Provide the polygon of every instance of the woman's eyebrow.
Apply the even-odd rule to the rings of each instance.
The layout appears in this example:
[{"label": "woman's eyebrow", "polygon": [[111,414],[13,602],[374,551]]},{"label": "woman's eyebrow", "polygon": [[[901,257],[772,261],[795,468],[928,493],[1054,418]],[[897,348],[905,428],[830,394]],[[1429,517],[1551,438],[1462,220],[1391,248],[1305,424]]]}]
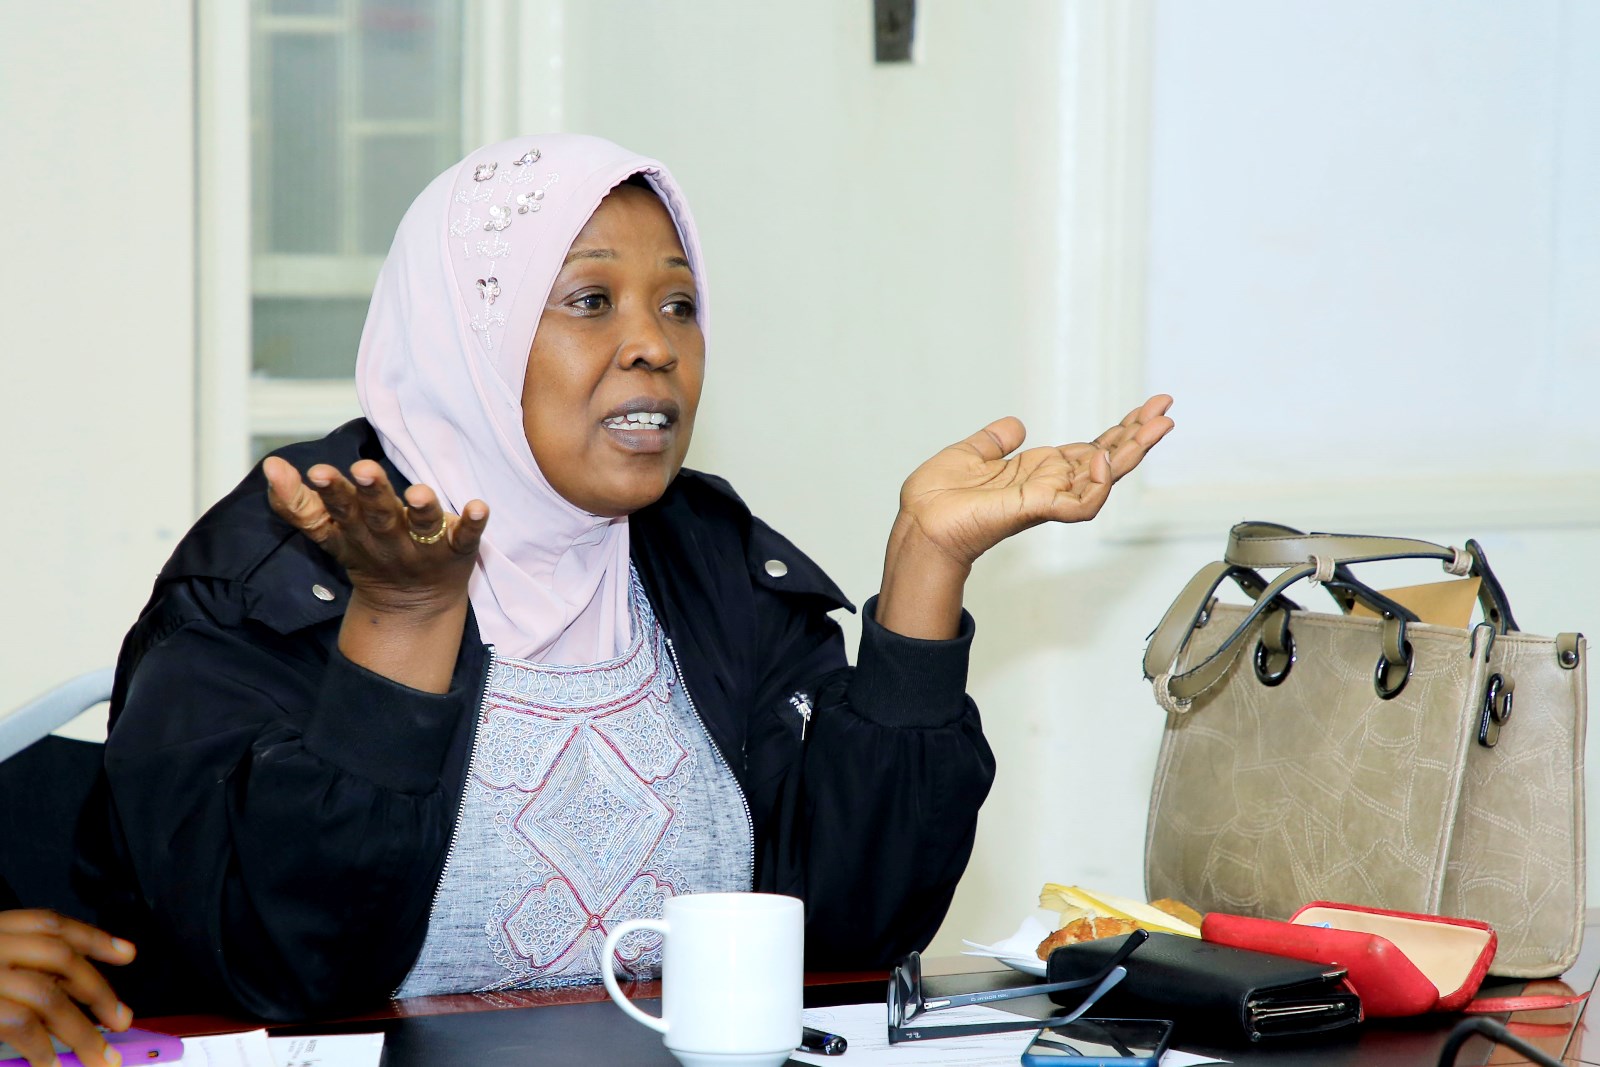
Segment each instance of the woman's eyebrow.
[{"label": "woman's eyebrow", "polygon": [[[563,266],[578,260],[597,259],[617,259],[619,255],[611,248],[593,248],[591,249],[577,249],[570,251],[563,261]],[[688,260],[684,256],[672,255],[663,258],[662,265],[671,268],[692,269]]]}]

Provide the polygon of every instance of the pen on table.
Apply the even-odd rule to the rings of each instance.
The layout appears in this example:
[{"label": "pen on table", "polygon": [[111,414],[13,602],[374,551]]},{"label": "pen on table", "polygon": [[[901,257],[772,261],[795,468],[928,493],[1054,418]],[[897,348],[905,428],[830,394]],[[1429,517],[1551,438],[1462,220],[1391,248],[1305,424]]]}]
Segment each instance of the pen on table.
[{"label": "pen on table", "polygon": [[807,1026],[803,1030],[802,1041],[799,1048],[806,1051],[832,1056],[844,1053],[847,1048],[847,1042],[844,1037]]}]

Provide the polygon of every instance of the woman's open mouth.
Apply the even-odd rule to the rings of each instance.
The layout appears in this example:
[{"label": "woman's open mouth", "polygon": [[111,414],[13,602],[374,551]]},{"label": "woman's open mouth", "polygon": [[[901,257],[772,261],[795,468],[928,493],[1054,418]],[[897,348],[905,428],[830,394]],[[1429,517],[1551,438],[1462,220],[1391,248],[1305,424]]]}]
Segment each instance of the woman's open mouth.
[{"label": "woman's open mouth", "polygon": [[660,429],[670,424],[671,420],[664,412],[634,412],[604,420],[604,425],[611,429],[628,430],[645,430]]},{"label": "woman's open mouth", "polygon": [[629,403],[601,421],[602,425],[614,441],[627,451],[638,453],[651,453],[664,451],[675,432],[677,421],[677,406],[671,402],[635,400]]}]

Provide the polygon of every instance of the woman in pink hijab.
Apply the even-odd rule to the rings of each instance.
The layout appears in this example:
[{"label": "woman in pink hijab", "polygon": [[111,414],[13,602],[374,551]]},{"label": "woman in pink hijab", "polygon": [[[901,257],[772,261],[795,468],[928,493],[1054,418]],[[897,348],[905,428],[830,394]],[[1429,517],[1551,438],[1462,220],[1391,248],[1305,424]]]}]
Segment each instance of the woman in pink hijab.
[{"label": "woman in pink hijab", "polygon": [[553,134],[480,148],[428,186],[405,215],[373,295],[356,370],[365,419],[277,453],[199,521],[169,561],[121,656],[94,863],[106,923],[141,946],[129,994],[144,1009],[230,1008],[279,1019],[356,1010],[391,996],[594,982],[606,968],[637,977],[659,966],[659,945],[643,939],[603,958],[606,931],[680,893],[748,889],[794,894],[806,901],[808,966],[837,969],[882,966],[934,936],[967,860],[994,764],[964,683],[973,622],[960,606],[970,565],[998,541],[1039,522],[1092,519],[1115,483],[1171,428],[1165,396],[1153,398],[1091,443],[1021,450],[1022,424],[1005,417],[938,453],[904,482],[878,595],[866,602],[856,667],[829,612],[850,602],[812,561],[752,514],[723,480],[683,468],[708,362],[708,275],[680,188],[661,164],[596,138]]}]

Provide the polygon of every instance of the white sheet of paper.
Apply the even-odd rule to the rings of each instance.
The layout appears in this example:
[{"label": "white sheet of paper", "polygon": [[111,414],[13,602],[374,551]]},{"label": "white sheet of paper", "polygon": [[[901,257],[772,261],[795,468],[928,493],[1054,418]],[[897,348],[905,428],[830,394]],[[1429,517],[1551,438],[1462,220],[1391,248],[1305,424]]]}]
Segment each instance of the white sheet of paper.
[{"label": "white sheet of paper", "polygon": [[380,1032],[364,1034],[282,1037],[269,1038],[268,1042],[275,1067],[378,1067],[382,1056],[383,1036]]},{"label": "white sheet of paper", "polygon": [[1231,1061],[1224,1060],[1178,1050],[1170,1049],[1162,1056],[1161,1067],[1191,1067],[1191,1065],[1207,1063],[1230,1063]]},{"label": "white sheet of paper", "polygon": [[983,944],[969,940],[963,941],[971,950],[963,954],[978,956],[1022,958],[1032,962],[1038,960],[1037,945],[1055,929],[1044,921],[1045,912],[1037,911],[1023,919],[1015,933],[1005,939],[989,944]]},{"label": "white sheet of paper", "polygon": [[[1021,1053],[1034,1035],[1034,1031],[906,1043],[890,1046],[887,1041],[887,1009],[884,1002],[806,1010],[804,1024],[845,1037],[849,1046],[843,1057],[831,1057],[799,1051],[792,1054],[792,1060],[821,1067],[873,1067],[878,1064],[899,1067],[942,1067],[949,1064],[964,1067],[1017,1067]],[[938,1011],[938,1024],[974,1023],[995,1020],[1015,1020],[1018,1016],[980,1005]]]},{"label": "white sheet of paper", "polygon": [[180,1062],[186,1067],[275,1067],[269,1048],[266,1030],[183,1039],[184,1054]]},{"label": "white sheet of paper", "polygon": [[[849,1047],[842,1058],[800,1051],[791,1054],[791,1060],[820,1067],[924,1067],[1017,1067],[1023,1050],[1034,1036],[1034,1031],[904,1043],[890,1046],[887,1041],[887,1010],[883,1002],[806,1010],[803,1017],[806,1025],[845,1037]],[[1017,1015],[982,1006],[939,1010],[939,1025],[1017,1019]],[[1196,1064],[1230,1062],[1170,1049],[1162,1058],[1162,1067],[1189,1067]]]},{"label": "white sheet of paper", "polygon": [[180,1062],[185,1067],[379,1067],[384,1039],[382,1033],[342,1035],[268,1038],[265,1029],[248,1032],[183,1039],[184,1054]]}]

